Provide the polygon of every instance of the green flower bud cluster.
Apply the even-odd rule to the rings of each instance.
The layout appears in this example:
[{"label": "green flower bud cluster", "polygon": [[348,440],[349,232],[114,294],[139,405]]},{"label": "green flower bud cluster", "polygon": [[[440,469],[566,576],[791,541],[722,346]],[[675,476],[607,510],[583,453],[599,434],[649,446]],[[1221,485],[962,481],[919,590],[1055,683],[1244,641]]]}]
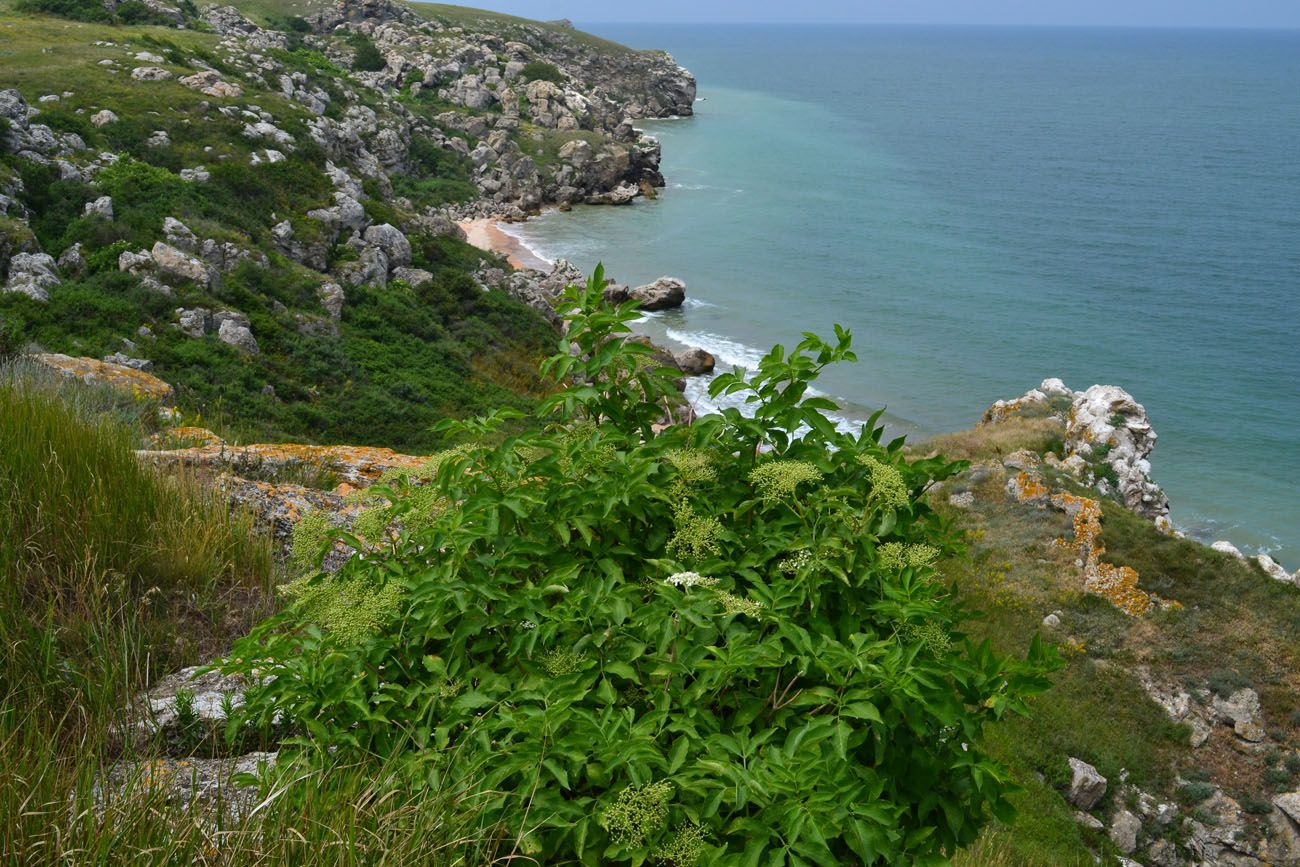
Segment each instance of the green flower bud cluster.
[{"label": "green flower bud cluster", "polygon": [[586,654],[575,653],[571,648],[555,648],[544,653],[539,661],[549,677],[555,678],[574,673],[579,670],[581,664],[586,658]]},{"label": "green flower bud cluster", "polygon": [[657,863],[671,867],[692,867],[704,852],[706,845],[706,836],[702,827],[696,824],[684,824],[678,828],[677,832],[655,851],[654,856]]},{"label": "green flower bud cluster", "polygon": [[821,481],[822,473],[809,461],[773,460],[756,467],[749,475],[750,482],[756,487],[761,498],[769,501],[793,497],[799,484]]},{"label": "green flower bud cluster", "polygon": [[282,586],[281,591],[292,600],[305,618],[324,627],[344,642],[357,643],[376,632],[396,614],[405,591],[400,585],[391,582],[378,586],[366,581],[351,581],[334,576],[313,582],[309,575]]},{"label": "green flower bud cluster", "polygon": [[641,846],[648,836],[658,832],[665,824],[668,813],[668,802],[674,791],[671,782],[660,781],[643,787],[629,786],[620,792],[614,804],[607,809],[601,819],[601,823],[610,833],[615,842],[631,847]]},{"label": "green flower bud cluster", "polygon": [[899,571],[908,566],[916,568],[922,568],[932,565],[939,556],[939,549],[927,544],[917,544],[907,545],[897,542],[891,542],[881,545],[877,550],[878,563],[885,568],[894,571]]},{"label": "green flower bud cluster", "polygon": [[720,520],[715,517],[702,517],[696,514],[688,502],[681,501],[674,506],[673,513],[675,532],[668,544],[669,551],[684,558],[696,560],[702,559],[709,554],[717,555],[721,552],[716,540],[723,530]]},{"label": "green flower bud cluster", "polygon": [[906,623],[900,629],[900,635],[909,642],[919,642],[936,657],[940,657],[948,652],[951,647],[951,638],[947,627],[938,621],[928,620],[920,624]]},{"label": "green flower bud cluster", "polygon": [[906,507],[910,501],[906,484],[897,468],[870,455],[858,455],[857,461],[867,467],[869,471],[873,497],[877,497],[887,506],[897,509]]}]

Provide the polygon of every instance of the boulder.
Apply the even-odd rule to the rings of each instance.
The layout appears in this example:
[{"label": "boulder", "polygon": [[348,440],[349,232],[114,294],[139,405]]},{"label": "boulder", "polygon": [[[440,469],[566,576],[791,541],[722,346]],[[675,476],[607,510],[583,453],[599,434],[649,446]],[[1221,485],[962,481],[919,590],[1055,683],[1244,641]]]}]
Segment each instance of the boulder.
[{"label": "boulder", "polygon": [[685,299],[685,286],[684,282],[676,278],[666,276],[660,278],[652,283],[637,287],[629,291],[630,298],[637,300],[641,309],[647,311],[656,311],[677,308],[683,304]]},{"label": "boulder", "polygon": [[177,308],[176,313],[178,317],[177,326],[181,332],[190,337],[196,339],[203,337],[212,328],[211,321],[211,311],[205,308]]},{"label": "boulder", "polygon": [[1040,464],[1040,458],[1034,453],[1026,449],[1021,449],[1008,456],[1003,460],[1003,464],[1009,469],[1018,470],[1035,470],[1039,468]]},{"label": "boulder", "polygon": [[207,95],[220,98],[239,98],[244,93],[240,85],[223,80],[220,73],[214,70],[203,70],[192,75],[181,78],[179,82],[183,85]]},{"label": "boulder", "polygon": [[378,247],[383,250],[390,267],[408,266],[412,260],[412,252],[410,244],[405,235],[398,229],[390,224],[373,225],[366,229],[363,236],[366,243]]},{"label": "boulder", "polygon": [[165,81],[173,78],[173,73],[163,68],[155,66],[142,66],[133,68],[131,74],[132,78],[138,81]]},{"label": "boulder", "polygon": [[1290,574],[1278,563],[1269,556],[1265,554],[1261,554],[1253,558],[1257,565],[1272,579],[1288,583],[1300,583],[1300,579]]},{"label": "boulder", "polygon": [[1067,796],[1067,801],[1082,810],[1087,811],[1093,809],[1105,794],[1107,789],[1107,780],[1092,765],[1070,756],[1069,761],[1072,776]]},{"label": "boulder", "polygon": [[317,296],[320,300],[322,306],[333,320],[337,321],[341,320],[341,312],[346,299],[344,291],[336,282],[326,282],[317,288]]},{"label": "boulder", "polygon": [[1141,820],[1128,810],[1121,810],[1113,817],[1109,837],[1124,854],[1132,854],[1137,847],[1138,837],[1142,829]]},{"label": "boulder", "polygon": [[260,350],[256,341],[249,327],[245,324],[240,324],[236,319],[226,319],[220,323],[218,331],[218,339],[227,344],[231,345],[244,352],[251,354],[257,354]]},{"label": "boulder", "polygon": [[86,263],[82,254],[82,242],[77,242],[65,250],[59,257],[57,264],[60,271],[65,274],[80,275],[86,271]]},{"label": "boulder", "polygon": [[40,354],[32,357],[39,363],[66,377],[78,379],[88,383],[102,383],[130,394],[141,395],[166,403],[174,397],[171,386],[149,373],[123,365],[84,357],[77,358],[59,354]]},{"label": "boulder", "polygon": [[166,243],[180,250],[187,252],[193,252],[197,245],[197,237],[186,225],[176,218],[168,216],[164,219],[162,228],[166,239]]},{"label": "boulder", "polygon": [[10,258],[8,276],[3,288],[3,292],[18,292],[44,304],[49,300],[48,289],[60,284],[55,260],[48,253],[17,253]]},{"label": "boulder", "polygon": [[151,250],[150,255],[157,270],[163,274],[181,280],[190,280],[205,288],[211,288],[215,281],[215,275],[210,267],[169,244],[160,241],[155,243]]},{"label": "boulder", "polygon": [[1265,736],[1260,699],[1254,689],[1244,688],[1234,692],[1226,699],[1216,695],[1213,699],[1212,706],[1215,721],[1219,722],[1232,723],[1236,735],[1249,742],[1261,742]]},{"label": "boulder", "polygon": [[674,354],[674,358],[679,368],[688,376],[708,374],[714,370],[716,362],[714,356],[703,349],[698,347],[691,347]]},{"label": "boulder", "polygon": [[110,196],[105,195],[85,204],[83,210],[83,216],[89,216],[96,215],[110,221],[114,219],[114,215],[113,202]]},{"label": "boulder", "polygon": [[1226,554],[1230,555],[1240,560],[1246,560],[1245,555],[1232,543],[1225,540],[1219,540],[1210,545],[1211,549]]},{"label": "boulder", "polygon": [[119,117],[111,110],[105,109],[94,113],[91,117],[91,123],[96,127],[102,127],[110,123],[114,123],[119,121]]}]

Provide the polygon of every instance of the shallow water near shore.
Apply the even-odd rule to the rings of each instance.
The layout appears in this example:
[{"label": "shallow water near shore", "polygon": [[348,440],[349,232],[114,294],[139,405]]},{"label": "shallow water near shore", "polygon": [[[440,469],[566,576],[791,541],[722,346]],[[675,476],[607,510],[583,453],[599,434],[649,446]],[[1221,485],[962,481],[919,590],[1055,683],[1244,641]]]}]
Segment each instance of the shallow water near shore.
[{"label": "shallow water near shore", "polygon": [[504,228],[543,255],[569,259],[588,272],[601,260],[611,277],[634,286],[668,273],[688,282],[688,306],[648,317],[639,327],[662,340],[705,346],[724,364],[753,364],[773,342],[793,346],[804,330],[829,335],[836,321],[852,329],[861,363],[828,373],[817,385],[843,401],[850,420],[887,405],[892,430],[914,436],[969,427],[992,401],[1019,395],[1050,375],[1079,390],[1097,382],[1121,385],[1147,407],[1159,437],[1152,474],[1170,495],[1176,525],[1201,539],[1227,538],[1249,553],[1269,550],[1290,569],[1300,568],[1300,536],[1293,470],[1300,461],[1300,305],[1300,32],[587,25],[587,29],[637,47],[664,47],[701,79],[697,117],[642,124],[662,141],[668,186],[658,199],[620,208],[577,208]]}]

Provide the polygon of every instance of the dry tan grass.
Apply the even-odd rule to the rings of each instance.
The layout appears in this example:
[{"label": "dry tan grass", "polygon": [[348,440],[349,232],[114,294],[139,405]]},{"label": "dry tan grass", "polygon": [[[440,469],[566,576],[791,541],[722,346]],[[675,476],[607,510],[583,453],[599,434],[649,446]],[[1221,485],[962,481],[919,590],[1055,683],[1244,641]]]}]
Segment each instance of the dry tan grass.
[{"label": "dry tan grass", "polygon": [[1040,452],[1054,448],[1064,432],[1062,425],[1050,418],[1038,418],[1030,419],[1014,418],[1004,422],[980,426],[967,430],[937,436],[913,446],[912,450],[919,458],[940,454],[950,459],[960,459],[976,461],[1005,456],[1022,449]]}]

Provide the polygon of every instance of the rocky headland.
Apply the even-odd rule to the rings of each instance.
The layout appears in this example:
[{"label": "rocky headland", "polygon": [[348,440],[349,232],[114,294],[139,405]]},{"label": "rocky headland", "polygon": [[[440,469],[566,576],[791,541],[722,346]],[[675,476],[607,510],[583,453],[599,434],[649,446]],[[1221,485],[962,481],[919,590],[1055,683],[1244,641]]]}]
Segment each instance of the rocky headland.
[{"label": "rocky headland", "polygon": [[[663,185],[659,146],[634,121],[691,113],[696,80],[663,52],[637,52],[580,34],[562,22],[540,23],[447,7],[368,0],[315,5],[301,15],[269,16],[239,6],[150,3],[150,11],[174,26],[169,38],[85,23],[75,47],[43,19],[22,25],[41,35],[27,50],[56,53],[72,73],[29,75],[0,93],[0,345],[70,379],[120,390],[160,413],[134,457],[144,465],[192,474],[272,537],[283,562],[295,536],[318,524],[354,531],[386,482],[422,485],[436,445],[426,428],[438,418],[475,413],[474,398],[528,407],[542,392],[527,372],[563,329],[554,307],[567,287],[586,279],[570,262],[539,262],[493,226],[554,206],[624,204]],[[911,448],[971,460],[969,468],[926,493],[940,515],[965,530],[971,561],[943,565],[958,590],[993,613],[981,636],[996,642],[1040,631],[1073,659],[1040,717],[1004,757],[1031,795],[1021,809],[1050,824],[1073,855],[1165,866],[1300,864],[1300,685],[1293,624],[1300,623],[1300,577],[1264,556],[1247,559],[1225,541],[1208,547],[1180,538],[1150,461],[1157,437],[1143,406],[1118,385],[1096,385],[1079,392],[1052,378],[1017,398],[995,402],[973,429]],[[147,764],[120,763],[98,779],[99,798],[142,778],[176,808],[201,800],[237,816],[252,804],[229,780],[275,764],[277,742],[223,749],[218,730],[248,684],[190,666],[157,679],[120,721],[122,738],[156,750]],[[650,311],[681,307],[689,287],[669,275],[641,287],[608,282],[603,301]],[[654,356],[685,376],[711,373],[716,361],[700,348]],[[330,572],[366,551],[337,543],[324,561]],[[662,424],[690,421],[668,406]]]}]

